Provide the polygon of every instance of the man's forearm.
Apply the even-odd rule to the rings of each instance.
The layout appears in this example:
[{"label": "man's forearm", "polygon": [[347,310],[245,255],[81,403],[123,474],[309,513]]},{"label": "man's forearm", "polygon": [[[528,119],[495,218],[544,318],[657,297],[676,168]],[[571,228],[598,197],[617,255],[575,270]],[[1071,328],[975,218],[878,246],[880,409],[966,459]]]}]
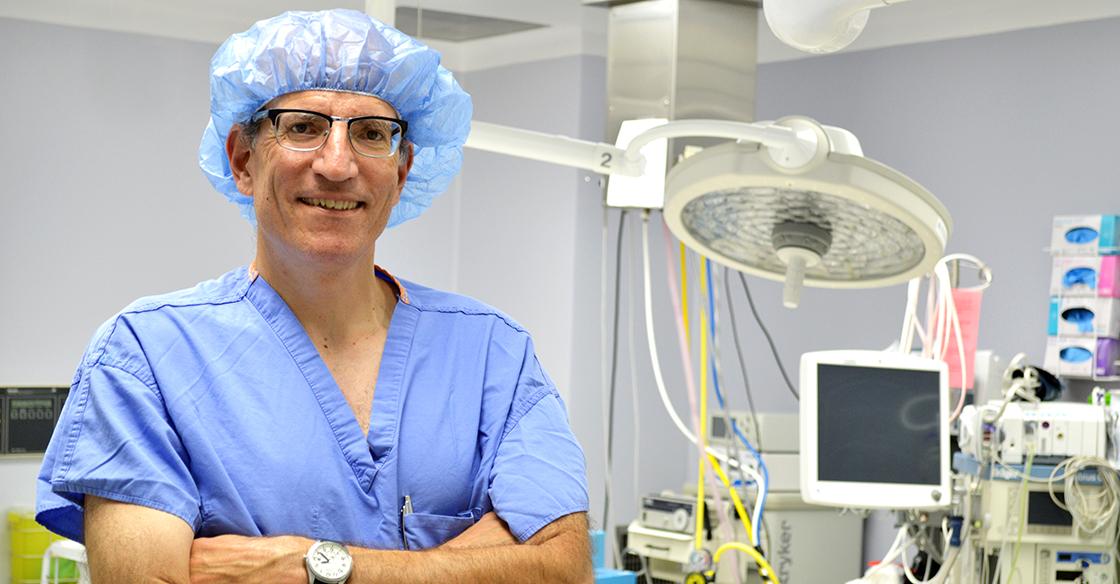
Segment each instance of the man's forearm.
[{"label": "man's forearm", "polygon": [[[546,526],[523,544],[485,545],[504,538],[484,534],[473,542],[453,542],[440,548],[414,552],[375,550],[349,547],[355,563],[348,584],[374,584],[446,582],[482,583],[491,584],[538,582],[586,584],[593,581],[585,513],[577,513],[560,518]],[[308,581],[302,557],[313,541],[298,537],[259,538],[235,536],[196,539],[191,552],[190,581],[194,584],[224,583],[233,581],[245,583],[298,584]]]},{"label": "man's forearm", "polygon": [[444,547],[418,552],[354,550],[354,568],[350,584],[410,583],[419,584],[453,582],[474,582],[494,584],[537,582],[585,584],[593,580],[585,521],[580,521],[584,526],[581,531],[564,531],[543,542],[536,543],[531,540],[525,544],[463,549]]}]

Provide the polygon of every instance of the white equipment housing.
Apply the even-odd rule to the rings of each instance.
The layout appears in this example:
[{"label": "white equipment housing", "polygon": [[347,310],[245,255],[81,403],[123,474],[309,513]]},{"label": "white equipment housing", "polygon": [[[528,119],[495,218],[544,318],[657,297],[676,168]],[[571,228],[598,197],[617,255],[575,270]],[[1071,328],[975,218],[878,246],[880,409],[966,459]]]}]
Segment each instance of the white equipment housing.
[{"label": "white equipment housing", "polygon": [[1022,583],[1043,584],[1116,584],[1116,560],[1114,549],[1108,546],[1091,547],[1066,546],[1050,544],[1028,544],[1024,543],[1021,547],[1018,561],[1012,574],[1012,561],[1000,562],[1000,572],[997,580],[998,584],[1018,584]]},{"label": "white equipment housing", "polygon": [[[757,413],[753,415],[746,411],[732,410],[727,414],[731,421],[759,452],[768,470],[770,492],[800,493],[799,416],[795,413]],[[709,445],[716,451],[730,454],[732,447],[737,448],[740,455],[741,463],[761,472],[753,456],[749,454],[735,435],[721,412],[711,414],[707,425]]]},{"label": "white equipment housing", "polygon": [[[782,582],[843,582],[859,576],[863,530],[863,518],[856,514],[842,514],[832,509],[805,504],[798,495],[791,493],[774,493],[768,497],[764,520],[772,547],[766,551],[767,558]],[[692,534],[650,528],[635,520],[629,525],[627,546],[630,552],[642,555],[646,560],[652,578],[681,583],[686,575],[686,568],[694,543]],[[715,582],[719,584],[731,584],[735,581],[730,559],[721,559]],[[749,566],[744,582],[760,582],[754,562],[740,553],[740,566]],[[718,529],[712,529],[712,540],[705,540],[704,547],[713,553],[724,542]],[[736,541],[749,541],[749,535],[744,532],[741,522],[734,518],[731,522]]]},{"label": "white equipment housing", "polygon": [[1010,402],[993,427],[989,420],[993,419],[1001,407],[1001,402],[993,401],[981,406],[966,406],[960,418],[960,448],[981,462],[990,455],[994,461],[1006,464],[1022,464],[1031,450],[1036,460],[1059,459],[1076,456],[1106,457],[1107,411],[1102,407],[1090,404],[1057,402]]},{"label": "white equipment housing", "polygon": [[[1008,476],[1008,480],[992,480],[984,482],[981,505],[985,519],[983,537],[986,541],[1015,543],[1018,539],[1025,543],[1065,546],[1095,546],[1107,548],[1116,529],[1115,519],[1097,534],[1088,534],[1077,528],[1070,513],[1053,504],[1047,483],[1028,483],[1026,495],[1026,508],[1022,522],[1023,534],[1019,535],[1019,519],[1022,500],[1020,495],[1021,483]],[[1101,493],[1103,486],[1083,486],[1086,496],[1091,499]],[[1064,499],[1064,490],[1060,480],[1054,486],[1055,494],[1060,500]]]}]

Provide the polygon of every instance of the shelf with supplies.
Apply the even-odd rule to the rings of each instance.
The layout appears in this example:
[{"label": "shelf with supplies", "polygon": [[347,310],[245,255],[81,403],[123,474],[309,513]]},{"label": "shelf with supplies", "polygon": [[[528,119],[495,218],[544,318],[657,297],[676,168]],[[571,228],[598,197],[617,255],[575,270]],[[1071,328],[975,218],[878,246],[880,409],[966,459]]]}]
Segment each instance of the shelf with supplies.
[{"label": "shelf with supplies", "polygon": [[1051,255],[1050,304],[1044,365],[1047,370],[1064,379],[1104,383],[1120,380],[1120,254],[1120,215],[1097,214],[1056,216],[1053,221],[1050,246],[1047,250]]}]

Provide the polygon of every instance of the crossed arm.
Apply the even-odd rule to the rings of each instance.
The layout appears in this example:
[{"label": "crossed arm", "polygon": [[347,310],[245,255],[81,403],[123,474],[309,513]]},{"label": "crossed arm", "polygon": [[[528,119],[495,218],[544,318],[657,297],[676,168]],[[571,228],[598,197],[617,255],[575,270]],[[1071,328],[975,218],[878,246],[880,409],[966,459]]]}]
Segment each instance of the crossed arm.
[{"label": "crossed arm", "polygon": [[[180,518],[154,509],[87,496],[84,527],[89,565],[94,584],[204,584],[233,582],[283,584],[307,584],[303,557],[314,540],[295,536],[265,537],[224,536],[194,539],[193,529]],[[592,576],[586,514],[577,513],[561,517],[519,545],[498,517],[490,513],[461,535],[438,548],[417,552],[377,550],[349,547],[355,563],[348,584],[376,583],[483,582],[496,584],[529,582],[590,583]]]}]

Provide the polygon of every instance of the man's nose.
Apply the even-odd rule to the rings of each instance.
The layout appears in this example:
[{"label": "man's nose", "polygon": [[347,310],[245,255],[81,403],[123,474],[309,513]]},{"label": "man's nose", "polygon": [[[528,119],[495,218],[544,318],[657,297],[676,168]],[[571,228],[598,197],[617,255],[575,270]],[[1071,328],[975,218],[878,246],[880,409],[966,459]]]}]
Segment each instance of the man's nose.
[{"label": "man's nose", "polygon": [[344,181],[357,175],[358,169],[356,155],[353,151],[350,142],[347,125],[343,123],[334,123],[331,128],[325,143],[318,151],[312,169],[331,181]]}]

